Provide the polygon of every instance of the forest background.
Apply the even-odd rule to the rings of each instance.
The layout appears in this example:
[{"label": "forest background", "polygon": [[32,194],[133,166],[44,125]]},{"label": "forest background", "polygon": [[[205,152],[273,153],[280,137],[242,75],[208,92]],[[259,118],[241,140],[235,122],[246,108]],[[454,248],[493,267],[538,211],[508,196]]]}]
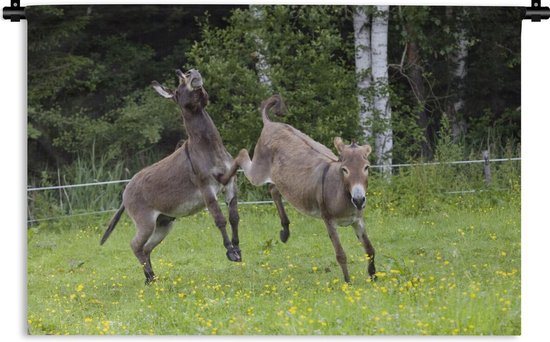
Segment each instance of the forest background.
[{"label": "forest background", "polygon": [[[28,183],[33,186],[78,182],[81,169],[101,168],[120,172],[112,175],[127,178],[143,167],[168,155],[185,134],[176,104],[159,97],[150,87],[152,79],[175,87],[174,68],[197,68],[202,72],[210,98],[209,112],[216,124],[230,153],[234,154],[241,148],[253,149],[261,127],[258,110],[259,104],[272,93],[280,93],[287,102],[289,114],[284,120],[329,147],[335,136],[377,146],[376,134],[391,128],[393,143],[391,151],[374,151],[391,154],[390,163],[428,161],[438,159],[437,144],[444,141],[453,148],[444,151],[446,160],[479,159],[482,150],[490,150],[491,157],[518,156],[520,139],[520,25],[518,8],[390,6],[387,24],[387,83],[372,83],[366,91],[359,86],[367,71],[356,68],[357,32],[353,30],[359,8],[352,6],[153,6],[142,7],[90,6],[46,7],[29,8]],[[366,109],[357,98],[372,99],[380,94],[388,96],[391,118],[385,120],[373,109],[370,119],[360,115]],[[373,24],[380,15],[374,7],[362,7]],[[373,161],[388,162],[388,158],[375,155]]]}]

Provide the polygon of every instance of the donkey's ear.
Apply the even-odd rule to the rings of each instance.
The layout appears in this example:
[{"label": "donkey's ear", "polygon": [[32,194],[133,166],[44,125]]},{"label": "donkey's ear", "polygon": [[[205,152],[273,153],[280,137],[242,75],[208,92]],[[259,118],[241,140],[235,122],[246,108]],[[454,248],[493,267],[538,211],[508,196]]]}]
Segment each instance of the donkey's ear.
[{"label": "donkey's ear", "polygon": [[170,99],[174,97],[174,95],[172,91],[166,88],[156,81],[153,81],[152,83],[152,87],[162,96],[166,98],[170,98]]},{"label": "donkey's ear", "polygon": [[341,137],[338,137],[334,138],[334,144],[339,154],[341,154],[345,146],[345,145]]},{"label": "donkey's ear", "polygon": [[179,80],[179,84],[183,84],[187,82],[187,78],[183,72],[179,69],[176,69],[175,71],[177,76]]},{"label": "donkey's ear", "polygon": [[364,152],[364,158],[367,159],[367,157],[371,154],[372,150],[371,146],[367,144],[368,145],[363,145],[362,148]]}]

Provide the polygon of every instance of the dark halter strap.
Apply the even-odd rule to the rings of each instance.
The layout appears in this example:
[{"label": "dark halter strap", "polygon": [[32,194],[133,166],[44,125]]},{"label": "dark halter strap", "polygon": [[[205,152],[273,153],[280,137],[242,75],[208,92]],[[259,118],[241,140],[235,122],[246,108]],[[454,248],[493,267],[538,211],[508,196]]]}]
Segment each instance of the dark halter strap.
[{"label": "dark halter strap", "polygon": [[190,155],[188,147],[188,143],[186,141],[184,148],[186,155],[190,163],[192,170],[194,174],[198,174],[197,173],[191,158]]},{"label": "dark halter strap", "polygon": [[330,167],[333,162],[328,162],[330,163],[327,163],[323,170],[322,174],[321,193],[321,201],[320,206],[322,216],[323,215],[328,214],[327,209],[325,203],[325,184],[326,176]]}]

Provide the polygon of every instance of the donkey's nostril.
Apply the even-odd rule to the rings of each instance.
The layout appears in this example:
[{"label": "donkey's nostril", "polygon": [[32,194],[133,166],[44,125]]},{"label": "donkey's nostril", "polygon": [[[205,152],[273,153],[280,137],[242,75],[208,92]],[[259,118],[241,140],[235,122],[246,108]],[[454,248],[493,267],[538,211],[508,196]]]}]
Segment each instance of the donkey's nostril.
[{"label": "donkey's nostril", "polygon": [[363,209],[365,205],[366,198],[364,197],[360,197],[358,198],[352,198],[352,201],[354,205],[357,209]]}]

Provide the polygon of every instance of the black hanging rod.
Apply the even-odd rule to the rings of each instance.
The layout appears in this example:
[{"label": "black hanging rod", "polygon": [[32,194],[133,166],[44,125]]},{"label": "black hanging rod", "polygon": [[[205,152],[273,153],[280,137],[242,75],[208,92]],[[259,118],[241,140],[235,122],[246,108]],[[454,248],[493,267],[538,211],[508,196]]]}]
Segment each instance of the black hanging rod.
[{"label": "black hanging rod", "polygon": [[3,19],[12,21],[13,22],[18,22],[21,20],[25,20],[26,18],[25,11],[25,7],[21,7],[20,4],[20,0],[11,0],[11,6],[9,7],[4,7],[3,10]]},{"label": "black hanging rod", "polygon": [[527,7],[523,10],[525,10],[523,19],[531,20],[533,22],[539,22],[542,20],[546,20],[550,18],[550,8],[548,7],[541,7],[541,0],[532,0],[531,3],[531,7]]},{"label": "black hanging rod", "polygon": [[[530,20],[534,22],[539,22],[542,20],[546,20],[550,18],[550,7],[541,7],[541,0],[531,0],[531,7],[524,7],[523,19]],[[21,7],[20,2],[22,0],[11,0],[11,7],[3,7],[3,19],[12,21],[13,22],[18,22],[26,19],[25,7]]]}]

